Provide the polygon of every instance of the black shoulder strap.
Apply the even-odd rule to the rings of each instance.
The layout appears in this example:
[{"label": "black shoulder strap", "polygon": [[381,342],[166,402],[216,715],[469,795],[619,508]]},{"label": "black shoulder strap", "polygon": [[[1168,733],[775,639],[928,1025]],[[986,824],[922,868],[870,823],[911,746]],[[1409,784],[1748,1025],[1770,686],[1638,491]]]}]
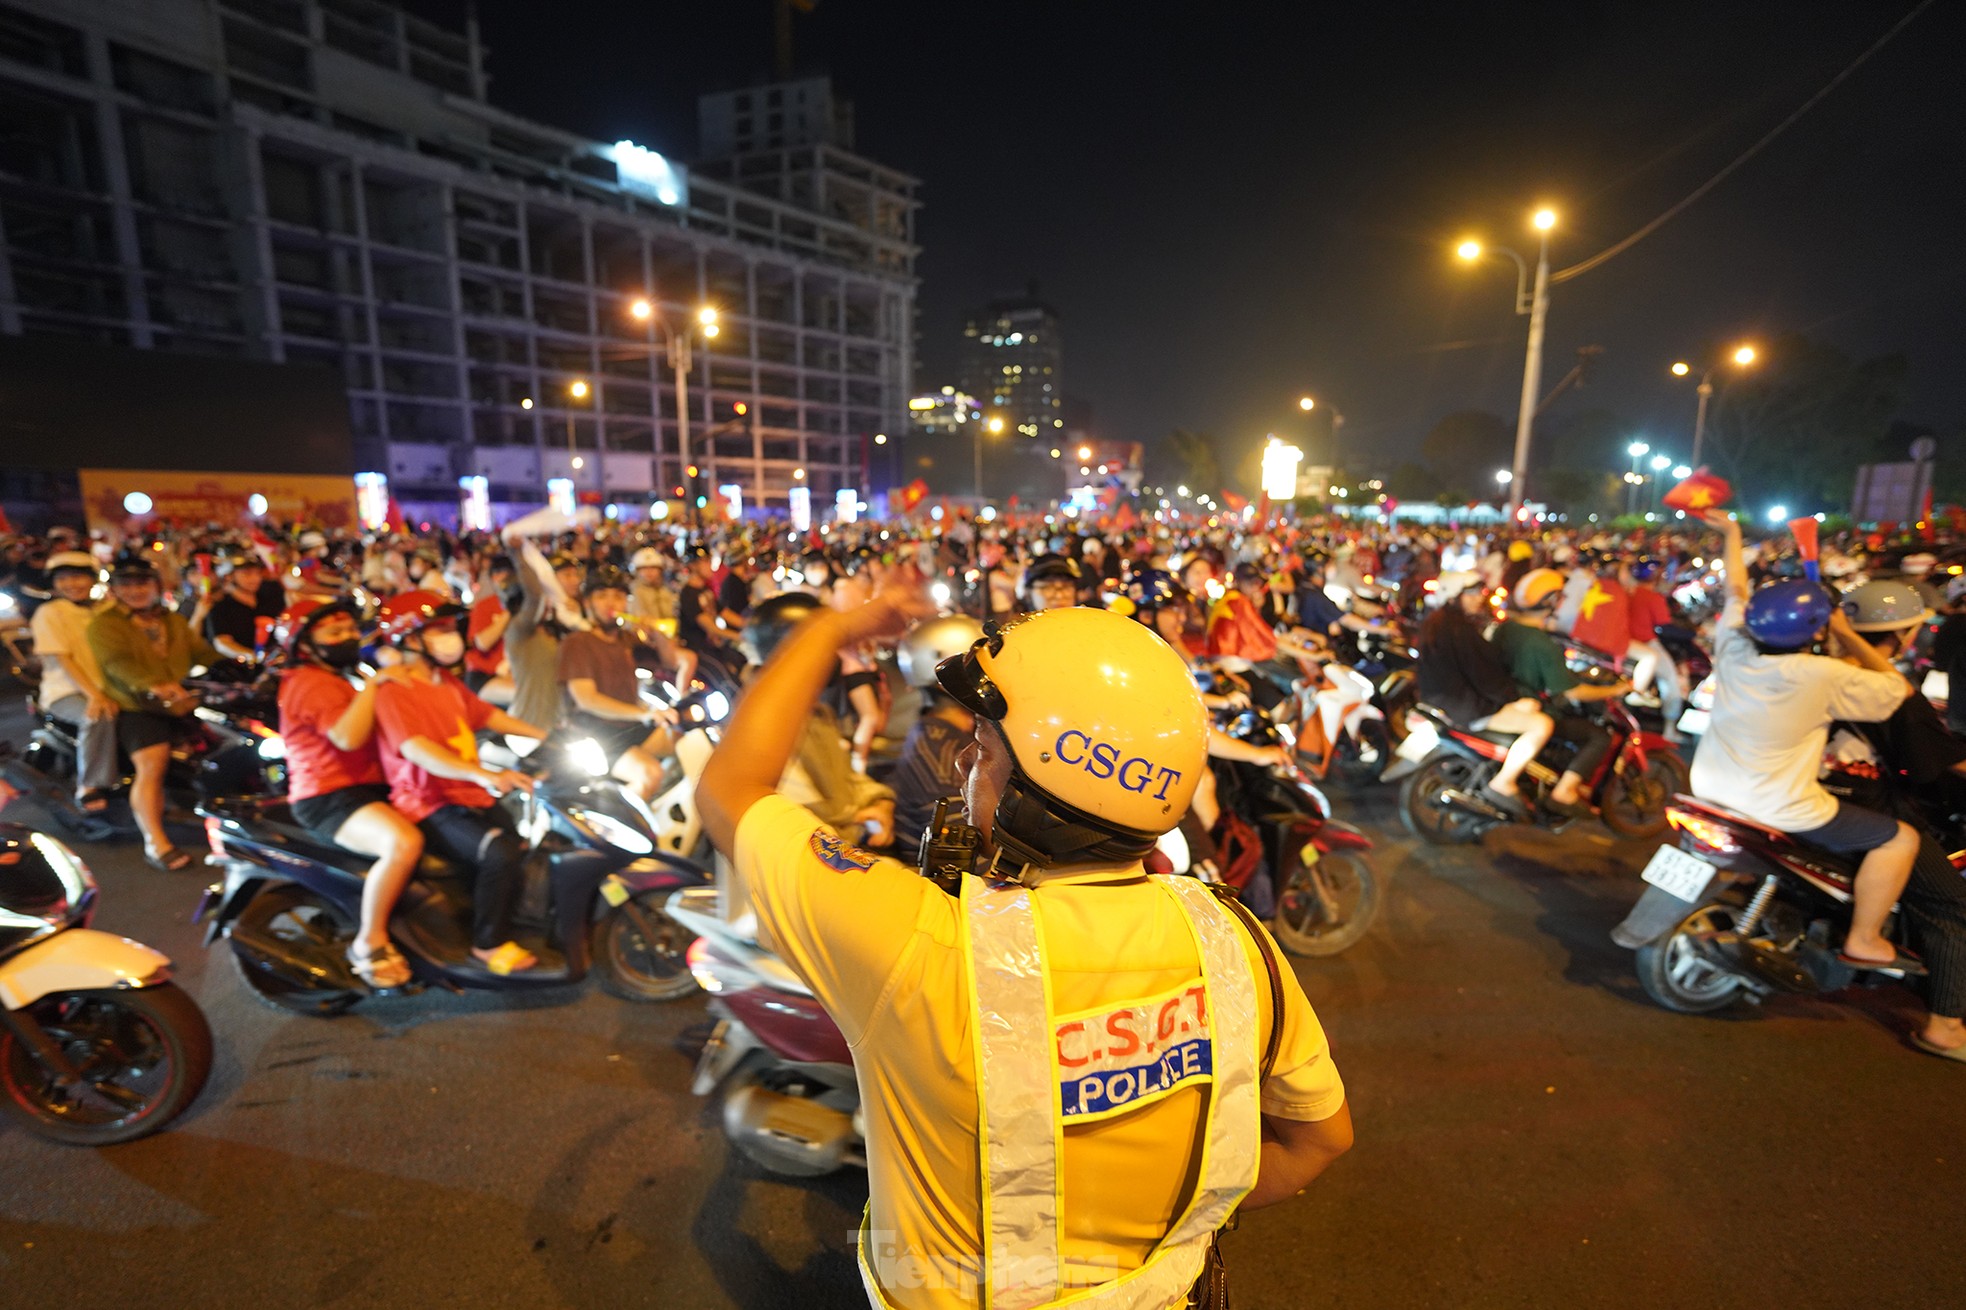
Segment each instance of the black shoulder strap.
[{"label": "black shoulder strap", "polygon": [[1260,1067],[1261,1081],[1266,1082],[1271,1074],[1279,1051],[1285,1006],[1285,995],[1278,963],[1267,934],[1261,930],[1257,919],[1241,902],[1234,888],[1220,883],[1205,884],[1244,926],[1254,941],[1264,962],[1268,979],[1271,1001],[1271,1022],[1265,1051]]}]

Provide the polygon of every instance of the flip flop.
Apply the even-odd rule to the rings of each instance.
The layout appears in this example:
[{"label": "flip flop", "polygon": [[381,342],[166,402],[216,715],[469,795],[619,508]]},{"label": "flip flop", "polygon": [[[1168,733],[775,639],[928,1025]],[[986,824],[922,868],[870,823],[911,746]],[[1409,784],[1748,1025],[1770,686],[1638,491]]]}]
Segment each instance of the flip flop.
[{"label": "flip flop", "polygon": [[80,793],[76,802],[83,811],[94,814],[104,812],[109,806],[109,793],[100,789],[90,789]]},{"label": "flip flop", "polygon": [[1530,817],[1527,806],[1519,796],[1500,793],[1494,790],[1485,783],[1480,788],[1481,795],[1519,819],[1526,819]]},{"label": "flip flop", "polygon": [[515,942],[507,941],[492,951],[488,957],[480,955],[474,950],[473,955],[489,972],[501,976],[506,976],[535,967],[538,963],[537,958]]},{"label": "flip flop", "polygon": [[146,853],[145,859],[152,867],[164,872],[176,872],[188,869],[193,864],[193,857],[182,849],[171,846],[155,854]]},{"label": "flip flop", "polygon": [[408,983],[412,976],[408,962],[391,943],[371,949],[358,937],[350,943],[346,953],[351,967],[364,983],[374,989],[385,990],[401,987]]},{"label": "flip flop", "polygon": [[1942,1047],[1927,1040],[1922,1033],[1913,1033],[1910,1039],[1913,1046],[1920,1051],[1941,1059],[1966,1064],[1966,1044],[1950,1048]]},{"label": "flip flop", "polygon": [[1542,802],[1543,807],[1552,813],[1565,818],[1577,818],[1588,817],[1592,812],[1591,806],[1585,801],[1563,803],[1547,797]]},{"label": "flip flop", "polygon": [[1926,976],[1928,971],[1920,958],[1899,948],[1891,961],[1874,961],[1851,956],[1841,950],[1836,953],[1839,961],[1855,969],[1900,974],[1907,977],[1916,976]]}]

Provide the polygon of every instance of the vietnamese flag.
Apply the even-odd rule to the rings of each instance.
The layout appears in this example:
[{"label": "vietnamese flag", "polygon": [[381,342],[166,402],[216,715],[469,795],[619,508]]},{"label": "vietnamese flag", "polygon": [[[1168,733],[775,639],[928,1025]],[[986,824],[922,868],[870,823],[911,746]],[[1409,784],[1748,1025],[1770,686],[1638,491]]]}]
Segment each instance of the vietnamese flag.
[{"label": "vietnamese flag", "polygon": [[1663,496],[1662,501],[1668,507],[1696,515],[1708,510],[1722,508],[1732,498],[1732,488],[1725,480],[1709,473],[1706,467],[1702,466]]}]

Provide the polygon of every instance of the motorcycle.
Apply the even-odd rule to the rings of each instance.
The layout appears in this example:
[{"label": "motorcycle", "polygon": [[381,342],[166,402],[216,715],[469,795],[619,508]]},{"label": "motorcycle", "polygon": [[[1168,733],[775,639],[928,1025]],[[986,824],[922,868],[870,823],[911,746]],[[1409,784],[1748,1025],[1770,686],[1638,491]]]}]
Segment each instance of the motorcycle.
[{"label": "motorcycle", "polygon": [[[646,812],[632,795],[606,779],[561,782],[542,774],[535,790],[504,802],[519,806],[519,828],[529,845],[527,890],[519,918],[540,965],[512,975],[495,975],[471,954],[471,869],[428,852],[392,913],[389,931],[411,967],[413,979],[403,990],[534,990],[579,982],[593,971],[605,991],[629,1001],[668,1001],[688,995],[696,988],[683,956],[690,939],[662,908],[672,892],[703,880],[701,871],[657,851]],[[334,1016],[377,993],[355,975],[345,953],[358,927],[363,877],[371,860],[321,842],[295,823],[282,800],[232,796],[200,806],[212,855],[207,862],[225,868],[224,880],[207,888],[192,921],[207,922],[206,946],[225,937],[242,980],[260,997],[280,1008],[316,1016]]]},{"label": "motorcycle", "polygon": [[[1381,906],[1381,887],[1365,853],[1372,848],[1372,840],[1356,827],[1333,818],[1331,804],[1312,777],[1294,763],[1277,769],[1242,761],[1212,760],[1222,811],[1255,829],[1277,894],[1269,928],[1279,944],[1292,954],[1315,957],[1337,955],[1357,942],[1369,929]],[[1290,730],[1254,709],[1238,715],[1226,732],[1250,745],[1296,745]]]},{"label": "motorcycle", "polygon": [[726,922],[716,887],[684,889],[669,901],[670,916],[698,936],[687,951],[688,966],[695,983],[710,996],[709,1008],[718,1021],[696,1065],[691,1092],[706,1097],[722,1089],[724,1131],[741,1153],[769,1172],[792,1177],[818,1176],[851,1167],[865,1168],[865,1124],[851,1052],[841,1031],[805,985],[781,961],[758,946],[746,920]]},{"label": "motorcycle", "polygon": [[31,691],[39,686],[42,663],[35,654],[30,623],[31,608],[23,606],[13,593],[0,590],[0,674]]},{"label": "motorcycle", "polygon": [[[1493,827],[1526,821],[1483,796],[1481,786],[1497,772],[1516,734],[1469,729],[1453,722],[1439,709],[1420,703],[1409,718],[1409,734],[1399,754],[1420,761],[1401,782],[1400,813],[1409,832],[1433,845],[1471,843]],[[1584,786],[1589,802],[1612,831],[1629,839],[1657,836],[1667,828],[1667,801],[1689,785],[1689,767],[1663,737],[1640,726],[1629,707],[1614,699],[1591,705],[1612,739],[1610,750]],[[1561,832],[1573,820],[1547,812],[1540,803],[1558,781],[1575,746],[1555,740],[1521,774],[1520,791],[1531,816],[1527,822]]]},{"label": "motorcycle", "polygon": [[[1611,935],[1617,943],[1634,951],[1637,976],[1646,996],[1665,1009],[1688,1014],[1713,1013],[1741,1001],[1757,1003],[1771,994],[1827,994],[1851,985],[1862,971],[1902,979],[1904,970],[1858,970],[1838,958],[1838,948],[1849,922],[1857,861],[1829,853],[1720,807],[1678,794],[1666,812],[1678,840],[1660,848],[1641,873],[1647,885],[1639,901]],[[1895,910],[1884,931],[1887,938],[1898,941],[1903,926]],[[1952,855],[1953,866],[1966,872],[1966,851]]]},{"label": "motorcycle", "polygon": [[171,960],[147,946],[90,928],[99,893],[89,868],[60,841],[14,824],[0,824],[0,1111],[35,1134],[67,1144],[100,1146],[134,1140],[164,1128],[196,1099],[212,1068],[213,1044],[208,1022],[194,1000],[171,981]]}]

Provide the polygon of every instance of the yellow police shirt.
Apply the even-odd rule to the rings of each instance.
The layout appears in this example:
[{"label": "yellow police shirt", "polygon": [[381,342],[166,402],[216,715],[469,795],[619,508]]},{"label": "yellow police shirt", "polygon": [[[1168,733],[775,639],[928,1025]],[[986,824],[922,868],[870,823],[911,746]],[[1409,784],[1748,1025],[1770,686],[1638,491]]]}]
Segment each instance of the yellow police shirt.
[{"label": "yellow police shirt", "polygon": [[[735,836],[735,865],[746,882],[763,940],[813,989],[853,1047],[864,1104],[870,1177],[870,1249],[883,1292],[902,1310],[944,1310],[977,1306],[981,1158],[977,1137],[978,1103],[959,903],[907,866],[845,845],[808,811],[775,794],[747,809]],[[1094,1285],[1140,1265],[1186,1206],[1198,1166],[1205,1083],[1183,1085],[1148,1104],[1065,1127],[1060,1244],[1067,1286]],[[1082,1059],[1105,1034],[1088,1037],[1071,1017],[1180,994],[1200,976],[1200,959],[1184,913],[1134,865],[1049,878],[1037,889],[1061,1065]],[[1261,1111],[1280,1118],[1320,1121],[1339,1111],[1345,1095],[1320,1024],[1292,971],[1284,968],[1285,1024],[1274,1071],[1262,1088]],[[1267,1034],[1270,1004],[1264,965],[1253,941],[1244,941]]]}]

